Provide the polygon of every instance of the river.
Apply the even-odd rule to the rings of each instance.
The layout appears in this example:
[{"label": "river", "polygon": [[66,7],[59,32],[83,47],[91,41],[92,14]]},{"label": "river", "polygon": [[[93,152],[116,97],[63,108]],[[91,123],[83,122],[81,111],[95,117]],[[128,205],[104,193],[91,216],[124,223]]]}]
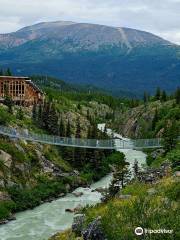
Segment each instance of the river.
[{"label": "river", "polygon": [[[53,201],[49,203],[45,203],[31,210],[24,211],[16,214],[16,220],[0,226],[0,240],[47,240],[51,236],[57,232],[66,229],[70,227],[72,223],[74,214],[65,211],[65,209],[70,208],[74,208],[78,206],[78,205],[85,206],[88,204],[95,204],[100,202],[101,197],[100,193],[92,190],[103,187],[108,187],[112,177],[108,175],[97,182],[91,185],[90,188],[83,188],[81,187],[76,189],[75,192],[83,192],[83,195],[79,197],[75,197],[72,193],[67,194],[66,196]],[[136,158],[140,165],[145,164],[146,156],[143,152],[134,150],[127,150],[123,149],[125,150],[120,150],[126,155],[126,160],[132,165]],[[99,124],[98,128],[102,130],[104,129],[104,124]],[[122,136],[118,134],[115,134],[115,137],[122,138]],[[108,134],[112,134],[112,130],[108,129]],[[130,141],[129,138],[125,140]]]}]

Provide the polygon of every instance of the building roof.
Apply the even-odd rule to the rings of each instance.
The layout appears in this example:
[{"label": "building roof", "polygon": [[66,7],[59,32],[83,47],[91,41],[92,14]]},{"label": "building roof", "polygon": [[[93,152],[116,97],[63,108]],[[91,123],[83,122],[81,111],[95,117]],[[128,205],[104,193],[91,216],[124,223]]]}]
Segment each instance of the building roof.
[{"label": "building roof", "polygon": [[35,89],[36,89],[36,91],[41,93],[42,95],[43,93],[43,91],[34,83],[32,81],[29,77],[17,76],[0,76],[0,81],[1,79],[4,80],[24,80],[25,81]]}]

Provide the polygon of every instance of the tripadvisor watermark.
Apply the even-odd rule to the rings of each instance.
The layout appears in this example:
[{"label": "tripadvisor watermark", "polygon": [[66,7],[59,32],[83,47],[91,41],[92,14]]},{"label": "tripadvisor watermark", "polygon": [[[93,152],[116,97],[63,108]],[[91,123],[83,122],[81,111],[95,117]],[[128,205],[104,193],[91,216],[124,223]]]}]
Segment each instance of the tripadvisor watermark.
[{"label": "tripadvisor watermark", "polygon": [[139,236],[145,234],[172,234],[173,232],[172,228],[171,230],[169,229],[149,229],[140,227],[136,227],[138,228],[135,228],[135,234]]}]

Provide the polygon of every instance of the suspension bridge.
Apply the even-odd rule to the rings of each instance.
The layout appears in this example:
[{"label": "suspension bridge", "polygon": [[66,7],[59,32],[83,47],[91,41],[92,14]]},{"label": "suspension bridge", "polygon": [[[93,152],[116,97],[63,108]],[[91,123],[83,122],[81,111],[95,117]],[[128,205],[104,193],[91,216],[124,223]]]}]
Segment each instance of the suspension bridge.
[{"label": "suspension bridge", "polygon": [[110,139],[96,139],[70,138],[44,134],[39,134],[30,132],[24,129],[18,129],[10,127],[2,126],[0,126],[0,135],[2,135],[7,136],[14,139],[18,139],[46,144],[57,145],[59,146],[74,147],[100,149],[135,149],[154,148],[158,148],[162,147],[162,139],[158,138],[150,139],[138,139],[132,140],[116,138]]}]

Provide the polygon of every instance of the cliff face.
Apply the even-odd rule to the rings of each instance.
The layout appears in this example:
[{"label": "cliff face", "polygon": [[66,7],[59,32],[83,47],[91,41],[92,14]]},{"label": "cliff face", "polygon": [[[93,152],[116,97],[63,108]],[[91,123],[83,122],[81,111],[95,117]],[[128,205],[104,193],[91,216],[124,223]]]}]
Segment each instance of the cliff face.
[{"label": "cliff face", "polygon": [[145,105],[141,105],[137,107],[129,109],[123,113],[117,113],[115,122],[111,124],[113,126],[123,135],[132,138],[146,138],[161,137],[163,132],[165,120],[171,120],[173,119],[179,121],[179,117],[178,116],[180,112],[179,108],[172,99],[171,101],[163,102],[157,101],[148,103],[145,107]]}]

